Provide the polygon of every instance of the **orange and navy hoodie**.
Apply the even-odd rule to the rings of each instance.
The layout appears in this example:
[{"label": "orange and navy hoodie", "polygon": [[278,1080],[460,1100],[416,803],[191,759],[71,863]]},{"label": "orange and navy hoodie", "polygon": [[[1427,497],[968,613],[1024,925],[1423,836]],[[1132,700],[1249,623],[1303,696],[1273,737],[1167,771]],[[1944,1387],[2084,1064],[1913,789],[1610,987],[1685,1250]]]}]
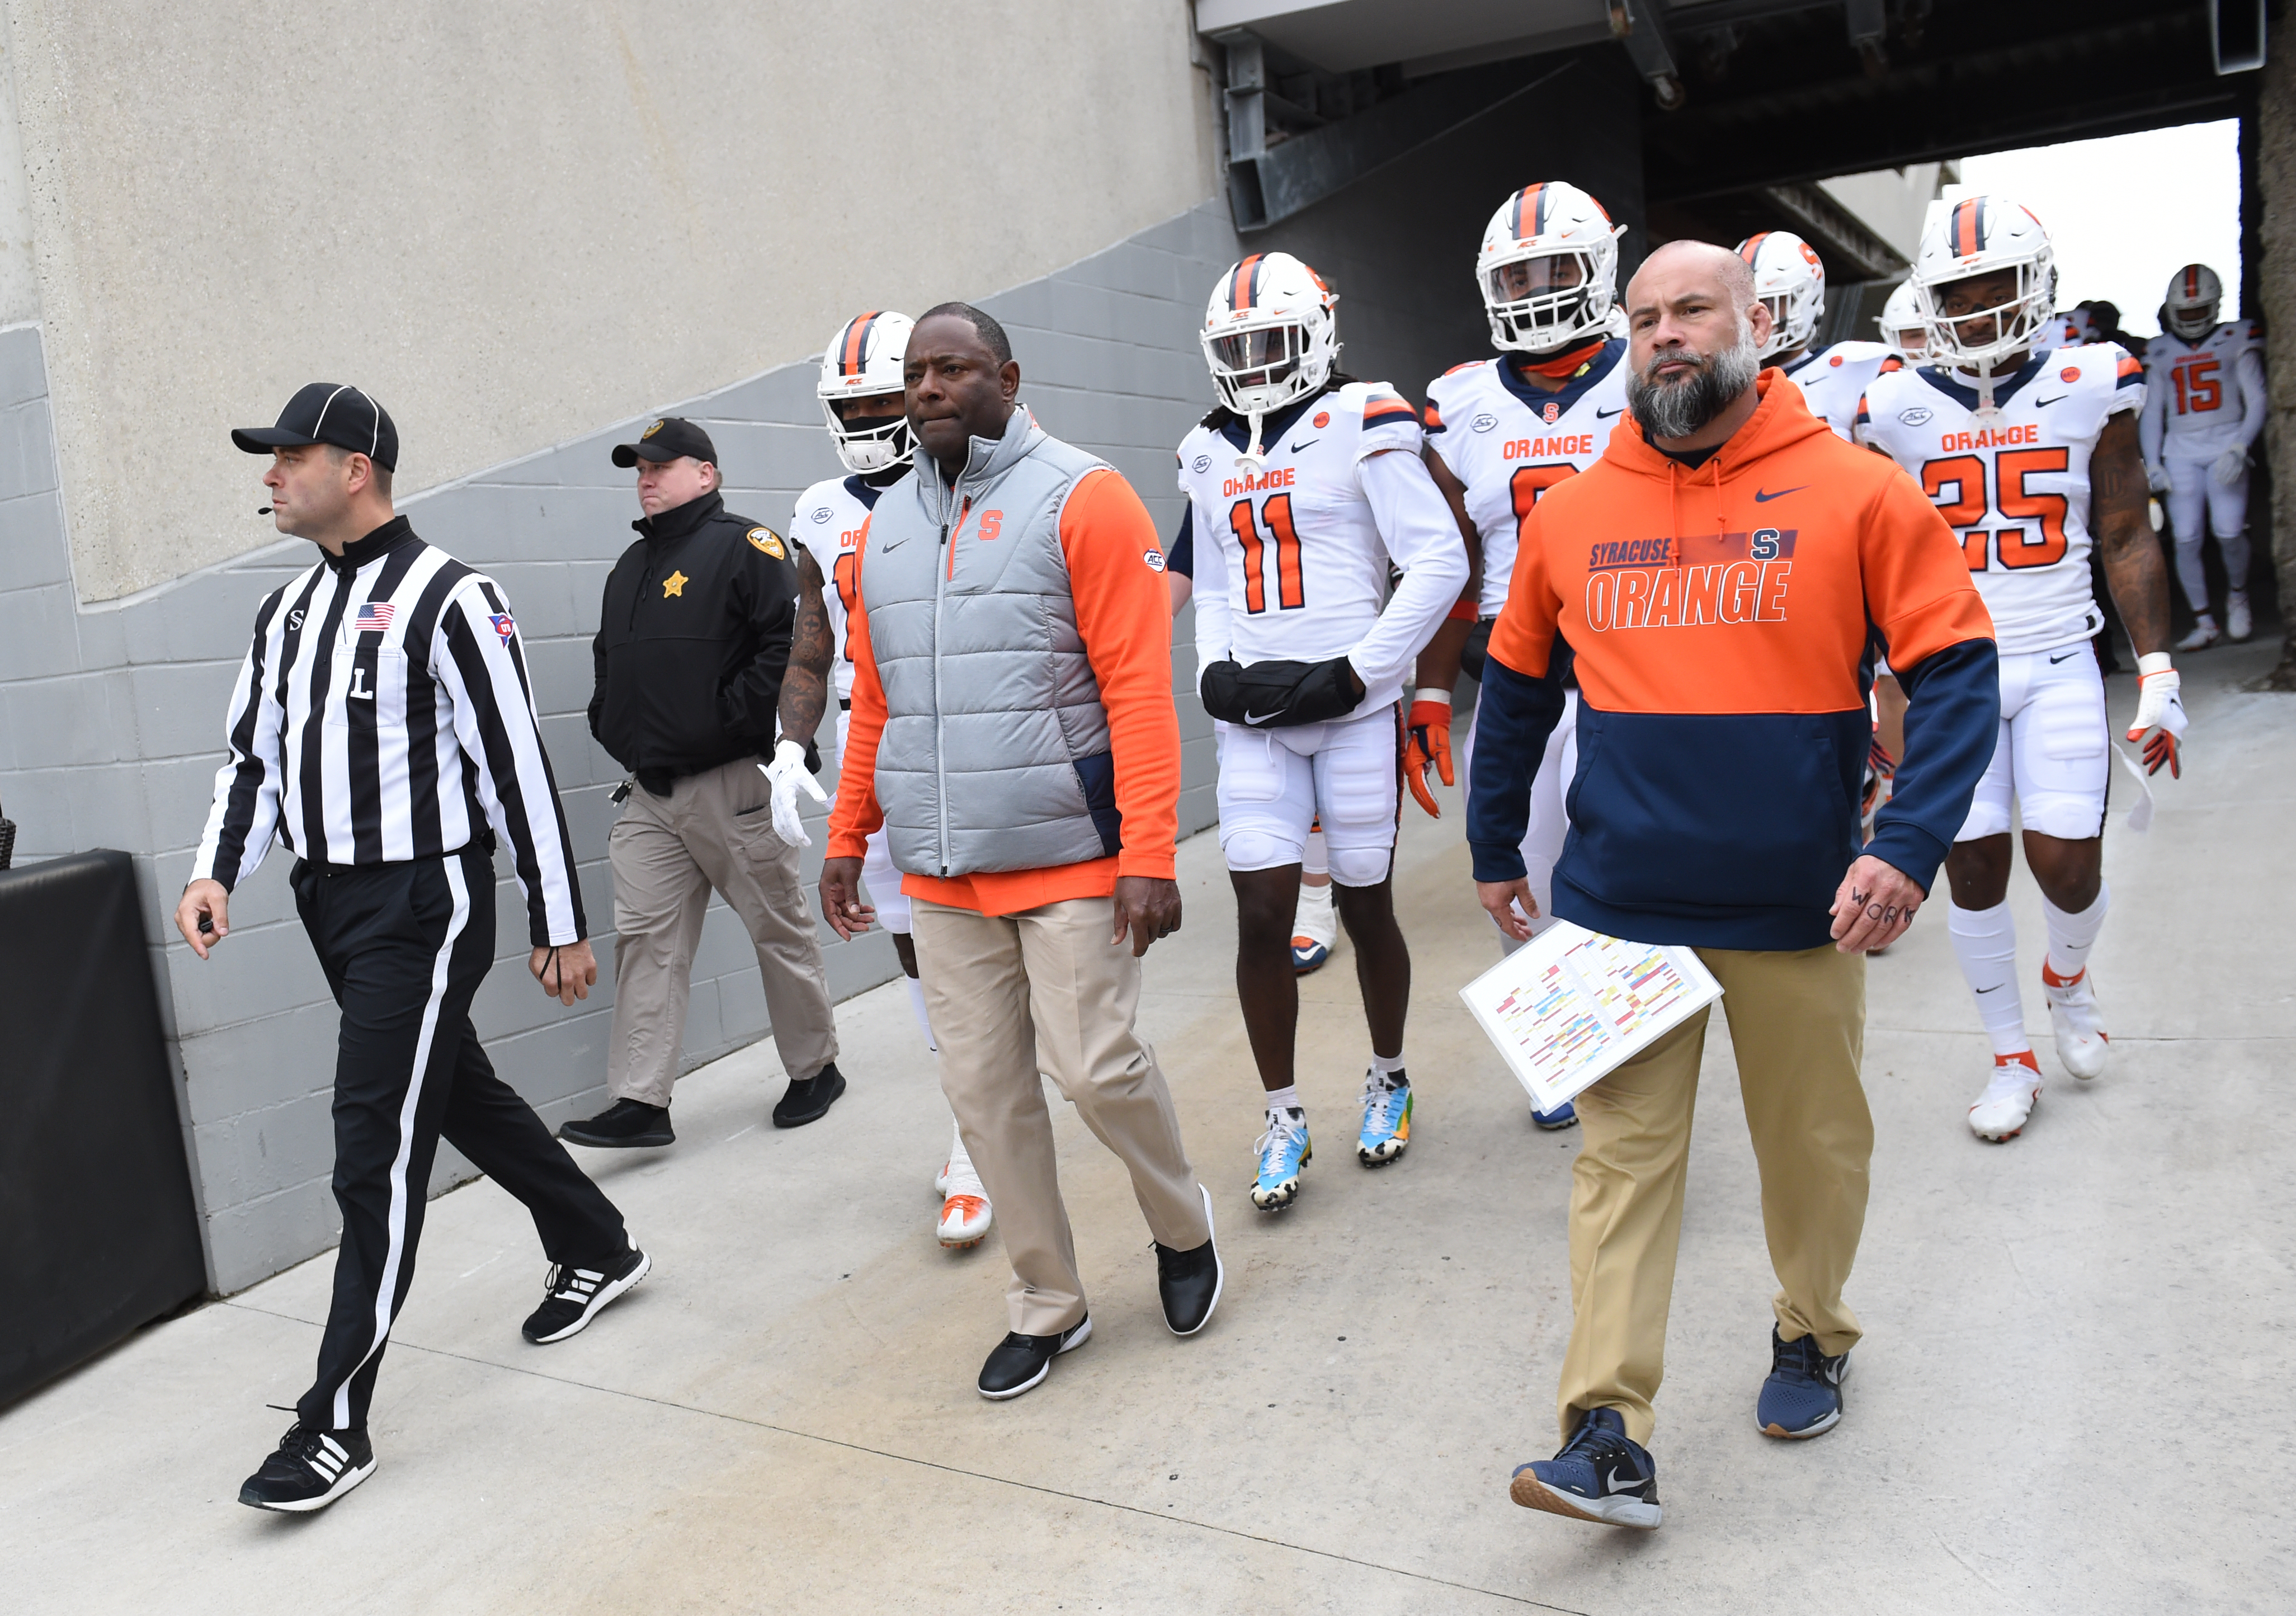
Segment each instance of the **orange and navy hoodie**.
[{"label": "orange and navy hoodie", "polygon": [[1564,701],[1548,661],[1558,634],[1572,649],[1580,692],[1577,775],[1566,790],[1570,829],[1554,878],[1554,913],[1593,930],[1639,941],[1751,950],[1801,950],[1830,941],[1830,906],[1857,848],[1874,649],[1881,650],[1909,697],[1905,756],[1866,850],[1930,889],[1996,746],[2000,697],[1993,629],[1954,534],[1917,485],[1890,461],[1838,439],[1775,368],[1758,376],[1761,404],[1733,437],[1695,469],[1652,447],[1629,414],[1591,469],[1547,490],[1524,519],[1509,596],[1491,637],[1477,722],[1466,827],[1479,882],[1519,879],[1531,780]]}]

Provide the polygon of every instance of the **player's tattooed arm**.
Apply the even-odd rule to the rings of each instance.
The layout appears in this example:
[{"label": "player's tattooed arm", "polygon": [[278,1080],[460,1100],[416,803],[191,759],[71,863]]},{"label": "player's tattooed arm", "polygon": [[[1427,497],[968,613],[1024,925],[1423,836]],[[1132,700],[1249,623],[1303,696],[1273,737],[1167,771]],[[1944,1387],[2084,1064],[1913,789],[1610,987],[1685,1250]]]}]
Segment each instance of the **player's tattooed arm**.
[{"label": "player's tattooed arm", "polygon": [[2138,656],[2169,650],[2169,611],[2167,567],[2149,516],[2150,487],[2139,449],[2137,422],[2134,412],[2123,411],[2110,418],[2090,462],[2091,517],[2107,582]]},{"label": "player's tattooed arm", "polygon": [[[1442,622],[1418,658],[1414,685],[1420,689],[1452,690],[1459,680],[1463,652],[1474,623],[1456,616]],[[1469,562],[1470,575],[1460,598],[1472,610],[1480,599],[1483,559],[1478,532],[1465,508],[1466,488],[1433,448],[1427,448],[1423,455],[1460,529]]]},{"label": "player's tattooed arm", "polygon": [[824,597],[824,578],[818,564],[807,548],[798,547],[800,593],[789,659],[781,686],[778,718],[782,735],[803,744],[813,740],[824,713],[834,647]]}]

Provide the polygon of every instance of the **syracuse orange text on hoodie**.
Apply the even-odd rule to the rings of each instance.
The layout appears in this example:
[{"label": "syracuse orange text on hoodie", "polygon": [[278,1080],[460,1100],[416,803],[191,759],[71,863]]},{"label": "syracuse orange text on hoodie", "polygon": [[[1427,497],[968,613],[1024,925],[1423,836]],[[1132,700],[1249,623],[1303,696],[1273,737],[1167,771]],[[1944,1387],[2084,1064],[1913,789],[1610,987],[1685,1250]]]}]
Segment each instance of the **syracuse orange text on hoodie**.
[{"label": "syracuse orange text on hoodie", "polygon": [[1757,378],[1763,402],[1734,436],[1694,471],[1650,447],[1629,414],[1591,469],[1547,490],[1524,518],[1509,597],[1492,636],[1478,713],[1467,828],[1479,882],[1520,878],[1530,780],[1563,702],[1559,681],[1545,677],[1558,633],[1574,652],[1580,692],[1578,771],[1565,798],[1572,825],[1554,879],[1554,913],[1596,931],[1643,941],[1768,951],[1809,948],[1830,941],[1830,906],[1857,847],[1874,644],[1907,692],[1906,754],[1866,850],[1930,888],[1995,749],[2000,697],[1993,630],[1956,537],[1920,488],[1891,462],[1837,438],[1773,369]]}]

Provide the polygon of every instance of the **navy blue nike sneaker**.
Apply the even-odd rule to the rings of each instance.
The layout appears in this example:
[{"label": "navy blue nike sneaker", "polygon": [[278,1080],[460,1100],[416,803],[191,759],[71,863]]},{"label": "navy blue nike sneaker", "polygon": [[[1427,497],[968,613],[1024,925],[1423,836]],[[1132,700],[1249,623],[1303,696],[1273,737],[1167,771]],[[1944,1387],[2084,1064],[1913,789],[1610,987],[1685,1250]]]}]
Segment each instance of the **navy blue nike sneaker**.
[{"label": "navy blue nike sneaker", "polygon": [[1579,1520],[1643,1529],[1658,1528],[1662,1512],[1656,1489],[1654,1461],[1644,1448],[1626,1435],[1622,1415],[1612,1407],[1599,1407],[1587,1414],[1570,1441],[1551,1460],[1527,1464],[1514,1471],[1509,1494],[1516,1504]]},{"label": "navy blue nike sneaker", "polygon": [[1795,1440],[1815,1437],[1833,1428],[1840,1420],[1844,1408],[1841,1385],[1847,1373],[1849,1354],[1824,1355],[1811,1334],[1789,1342],[1782,1340],[1773,1324],[1773,1370],[1762,1386],[1758,1404],[1757,1423],[1763,1433],[1771,1437]]}]

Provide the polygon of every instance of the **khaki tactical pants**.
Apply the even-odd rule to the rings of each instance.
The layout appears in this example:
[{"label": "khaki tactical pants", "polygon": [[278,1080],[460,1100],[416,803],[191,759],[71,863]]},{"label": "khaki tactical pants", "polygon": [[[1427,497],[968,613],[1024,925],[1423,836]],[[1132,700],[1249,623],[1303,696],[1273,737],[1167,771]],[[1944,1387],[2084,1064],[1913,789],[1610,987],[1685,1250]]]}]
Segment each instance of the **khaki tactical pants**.
[{"label": "khaki tactical pants", "polygon": [[689,1001],[691,970],[712,890],[725,897],[754,942],[774,1035],[785,1070],[792,1079],[811,1079],[838,1055],[835,1025],[812,914],[800,880],[800,849],[782,841],[772,828],[768,783],[752,760],[743,759],[676,781],[668,799],[635,785],[608,841],[615,884],[615,1004],[607,1067],[610,1095],[667,1107],[670,1103]]},{"label": "khaki tactical pants", "polygon": [[[1799,952],[1695,951],[1721,985],[1760,1183],[1766,1239],[1781,1287],[1773,1302],[1779,1334],[1789,1341],[1813,1333],[1825,1354],[1845,1352],[1860,1339],[1861,1327],[1841,1297],[1862,1235],[1874,1131],[1860,1079],[1866,960],[1826,947]],[[1574,1170],[1569,1234],[1574,1322],[1559,1387],[1558,1415],[1565,1442],[1591,1408],[1618,1408],[1634,1441],[1649,1442],[1660,1382],[1684,1202],[1687,1156],[1708,1011],[1704,1011],[1576,1098],[1583,1139]]]},{"label": "khaki tactical pants", "polygon": [[921,899],[914,901],[913,932],[945,1090],[970,1156],[995,1210],[1014,1277],[1007,1293],[1012,1331],[1046,1336],[1075,1325],[1087,1312],[1069,1220],[1060,1194],[1051,1120],[1039,1073],[1048,1073],[1095,1135],[1125,1163],[1153,1240],[1177,1250],[1192,1250],[1212,1237],[1206,1202],[1185,1154],[1171,1095],[1152,1052],[1134,1031],[1142,972],[1127,940],[1111,946],[1112,903],[1102,898],[1066,900],[1015,915],[994,916]]}]

